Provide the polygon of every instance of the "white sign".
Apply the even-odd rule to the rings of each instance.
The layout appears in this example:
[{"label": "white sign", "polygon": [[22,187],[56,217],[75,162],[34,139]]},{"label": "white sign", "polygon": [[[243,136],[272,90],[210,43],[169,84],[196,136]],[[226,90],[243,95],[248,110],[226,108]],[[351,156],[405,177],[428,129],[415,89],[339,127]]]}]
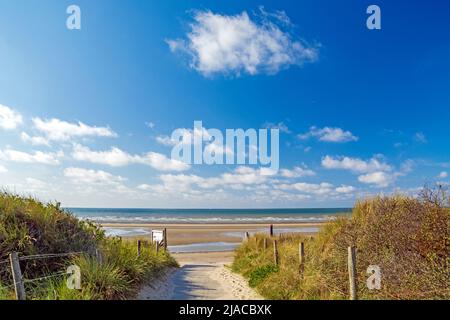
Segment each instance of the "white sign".
[{"label": "white sign", "polygon": [[162,242],[164,239],[164,232],[160,230],[152,230],[152,238],[153,242]]}]

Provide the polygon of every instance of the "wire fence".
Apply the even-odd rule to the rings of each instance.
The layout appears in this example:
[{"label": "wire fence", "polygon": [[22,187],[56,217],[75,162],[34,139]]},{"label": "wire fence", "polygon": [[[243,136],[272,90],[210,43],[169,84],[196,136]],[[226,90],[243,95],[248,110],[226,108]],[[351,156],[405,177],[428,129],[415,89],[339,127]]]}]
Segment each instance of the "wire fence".
[{"label": "wire fence", "polygon": [[20,256],[15,252],[10,254],[10,259],[0,260],[0,275],[3,275],[3,281],[7,277],[4,275],[8,274],[8,278],[12,283],[6,285],[0,282],[0,289],[14,289],[17,300],[26,300],[26,294],[25,285],[30,285],[34,284],[37,285],[43,281],[63,277],[69,274],[66,272],[58,272],[39,277],[29,279],[25,278],[20,266],[20,262],[38,260],[62,258],[68,258],[78,256],[86,253],[84,252],[54,253],[55,254],[41,254],[25,256]]},{"label": "wire fence", "polygon": [[45,259],[56,258],[65,257],[69,257],[79,255],[80,255],[84,252],[72,252],[74,253],[70,253],[50,254],[45,254],[35,255],[25,256],[19,257],[19,260],[22,261],[30,260]]}]

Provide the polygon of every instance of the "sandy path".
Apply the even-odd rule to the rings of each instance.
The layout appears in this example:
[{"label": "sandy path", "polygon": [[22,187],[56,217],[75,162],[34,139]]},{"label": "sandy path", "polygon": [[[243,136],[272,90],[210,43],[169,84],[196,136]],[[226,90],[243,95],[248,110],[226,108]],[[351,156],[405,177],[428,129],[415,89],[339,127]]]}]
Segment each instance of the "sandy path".
[{"label": "sandy path", "polygon": [[247,282],[239,275],[233,273],[224,265],[232,263],[232,253],[196,253],[194,254],[182,254],[174,255],[180,265],[180,269],[174,269],[170,271],[163,277],[149,286],[143,287],[137,298],[141,300],[259,300],[263,298],[261,297],[248,287]]}]

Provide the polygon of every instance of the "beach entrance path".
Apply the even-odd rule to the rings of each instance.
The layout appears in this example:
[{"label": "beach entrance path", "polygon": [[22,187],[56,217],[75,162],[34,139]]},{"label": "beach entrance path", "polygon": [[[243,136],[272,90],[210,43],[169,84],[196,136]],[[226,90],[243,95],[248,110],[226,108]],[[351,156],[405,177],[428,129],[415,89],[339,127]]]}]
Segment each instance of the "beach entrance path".
[{"label": "beach entrance path", "polygon": [[232,263],[233,256],[233,252],[218,252],[216,253],[197,253],[175,254],[174,255],[180,265],[180,268],[172,270],[156,282],[142,288],[137,297],[138,300],[259,300],[264,299],[248,286],[247,281],[239,275],[233,273],[224,266]]}]

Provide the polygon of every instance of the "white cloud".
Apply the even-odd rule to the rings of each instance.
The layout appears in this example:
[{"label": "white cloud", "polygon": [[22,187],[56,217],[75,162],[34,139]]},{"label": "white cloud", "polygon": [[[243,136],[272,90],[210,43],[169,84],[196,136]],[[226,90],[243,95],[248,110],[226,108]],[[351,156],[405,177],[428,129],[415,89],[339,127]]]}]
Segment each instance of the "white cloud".
[{"label": "white cloud", "polygon": [[263,127],[267,129],[277,129],[281,132],[289,134],[291,132],[287,125],[283,122],[275,123],[268,122],[264,124]]},{"label": "white cloud", "polygon": [[157,136],[155,139],[157,143],[158,143],[165,146],[173,146],[177,145],[178,142],[171,139],[171,137],[167,136]]},{"label": "white cloud", "polygon": [[132,155],[125,152],[118,148],[114,147],[107,151],[93,151],[86,147],[79,145],[75,145],[73,150],[72,155],[75,160],[107,165],[114,167],[120,167],[132,164],[141,164],[150,166],[155,169],[161,171],[184,171],[189,169],[190,165],[180,161],[170,159],[161,154],[152,152],[142,155]]},{"label": "white cloud", "polygon": [[359,176],[358,179],[361,183],[370,184],[372,184],[378,187],[383,188],[389,186],[395,179],[395,175],[380,171],[376,171],[378,172],[374,172]]},{"label": "white cloud", "polygon": [[0,128],[7,130],[12,130],[16,128],[21,124],[23,123],[23,119],[21,115],[16,111],[6,106],[0,104]]},{"label": "white cloud", "polygon": [[133,156],[115,147],[112,148],[108,151],[93,151],[87,147],[77,144],[73,148],[72,156],[75,160],[80,161],[84,161],[99,164],[103,164],[108,165],[114,167],[119,167],[128,165],[132,163],[137,163],[142,159],[138,156]]},{"label": "white cloud", "polygon": [[41,180],[30,177],[29,177],[25,179],[27,189],[30,191],[39,191],[47,188],[47,183]]},{"label": "white cloud", "polygon": [[220,144],[216,141],[213,142],[208,144],[205,148],[205,152],[208,154],[214,154],[217,156],[229,155],[233,155],[234,153],[228,146]]},{"label": "white cloud", "polygon": [[27,133],[23,132],[21,134],[21,138],[23,142],[29,143],[34,146],[50,146],[50,144],[47,138],[39,136],[30,137]]},{"label": "white cloud", "polygon": [[330,127],[319,128],[312,126],[309,132],[302,134],[298,136],[301,140],[306,140],[312,138],[316,138],[320,141],[327,142],[342,143],[346,142],[357,141],[359,138],[354,135],[349,131],[344,131],[343,129]]},{"label": "white cloud", "polygon": [[224,173],[219,176],[206,178],[195,175],[190,175],[180,174],[176,175],[172,174],[166,174],[159,177],[162,183],[163,184],[153,185],[144,184],[137,187],[142,190],[151,190],[157,192],[171,192],[169,193],[183,192],[192,193],[194,191],[194,186],[202,190],[209,189],[219,190],[216,188],[229,188],[235,190],[246,190],[250,187],[253,191],[256,188],[263,188],[264,184],[275,174],[269,169],[263,168],[255,169],[248,167],[241,166],[230,173]]},{"label": "white cloud", "polygon": [[221,73],[238,75],[245,73],[252,75],[263,73],[273,74],[292,65],[301,65],[308,62],[315,62],[318,57],[318,49],[307,44],[300,39],[296,39],[287,31],[282,30],[279,19],[272,21],[266,13],[262,19],[251,19],[246,12],[236,15],[226,15],[216,14],[210,11],[197,11],[193,17],[193,21],[190,25],[191,30],[187,35],[187,39],[166,40],[172,52],[180,52],[186,54],[190,57],[190,66],[197,71],[205,76]]},{"label": "white cloud", "polygon": [[388,164],[383,162],[378,158],[375,157],[369,160],[363,160],[358,158],[340,157],[335,158],[327,156],[322,159],[322,166],[327,169],[337,169],[348,170],[361,175],[358,178],[359,182],[366,184],[371,184],[381,188],[386,187],[393,183],[398,177],[406,175],[407,173],[411,171],[414,165],[414,161],[410,160],[405,161],[401,166],[401,170],[398,172],[392,172],[393,168]]},{"label": "white cloud", "polygon": [[7,168],[1,165],[0,166],[0,173],[4,173],[8,172]]},{"label": "white cloud", "polygon": [[166,146],[173,146],[177,145],[181,143],[189,144],[193,145],[195,143],[199,143],[212,140],[212,138],[207,129],[203,127],[202,129],[198,128],[190,129],[185,128],[181,128],[177,129],[181,140],[175,140],[171,138],[173,137],[167,136],[160,136],[156,137],[156,141],[160,144]]},{"label": "white cloud", "polygon": [[352,186],[349,186],[343,185],[341,186],[336,188],[336,192],[343,194],[351,193],[355,192],[356,189]]},{"label": "white cloud", "polygon": [[148,128],[153,129],[154,129],[156,125],[152,122],[146,122],[145,124]]},{"label": "white cloud", "polygon": [[98,170],[100,171],[73,167],[71,167],[64,170],[64,176],[68,178],[73,182],[77,184],[98,185],[106,186],[111,185],[116,185],[120,184],[126,180],[120,176],[116,176],[104,171]]},{"label": "white cloud", "polygon": [[143,163],[146,164],[159,171],[185,171],[190,169],[190,165],[180,161],[167,158],[166,156],[155,152],[150,152],[145,155]]},{"label": "white cloud", "polygon": [[75,123],[71,123],[57,119],[45,120],[38,118],[33,119],[34,126],[37,130],[43,133],[48,141],[68,141],[73,138],[90,137],[117,137],[117,134],[108,127],[100,127],[90,126],[85,124],[81,122]]},{"label": "white cloud", "polygon": [[313,183],[297,183],[293,184],[282,184],[277,187],[283,190],[294,190],[308,194],[323,195],[331,193],[333,190],[333,185],[329,183],[311,184]]},{"label": "white cloud", "polygon": [[35,153],[30,153],[9,149],[0,151],[0,159],[7,161],[22,163],[33,163],[49,165],[57,165],[60,163],[59,159],[63,157],[64,153],[61,151],[54,153],[49,152],[49,153],[38,151],[33,152]]},{"label": "white cloud", "polygon": [[303,167],[295,167],[293,170],[285,169],[280,170],[280,174],[282,177],[289,178],[293,178],[308,177],[315,176],[316,173],[305,166]]},{"label": "white cloud", "polygon": [[443,179],[447,178],[448,176],[448,172],[444,171],[442,171],[438,176],[438,178]]},{"label": "white cloud", "polygon": [[244,185],[261,184],[265,182],[271,173],[261,169],[257,170],[246,167],[240,167],[233,173],[226,173],[222,174],[221,179],[223,183],[227,185],[240,184]]},{"label": "white cloud", "polygon": [[377,171],[389,171],[392,169],[390,165],[382,162],[379,159],[375,158],[366,161],[358,158],[342,157],[338,157],[334,158],[328,155],[322,159],[322,166],[327,169],[338,169],[349,170],[354,172],[363,173],[367,173]]},{"label": "white cloud", "polygon": [[417,132],[414,136],[414,140],[419,143],[423,143],[424,144],[428,142],[428,141],[424,133],[422,132]]}]

